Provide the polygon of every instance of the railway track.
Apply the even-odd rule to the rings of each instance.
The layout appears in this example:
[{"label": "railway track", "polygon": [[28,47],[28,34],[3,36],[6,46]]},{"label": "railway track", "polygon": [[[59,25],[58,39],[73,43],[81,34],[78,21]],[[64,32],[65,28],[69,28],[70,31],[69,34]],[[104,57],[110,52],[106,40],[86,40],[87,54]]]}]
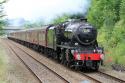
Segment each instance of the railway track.
[{"label": "railway track", "polygon": [[120,79],[116,77],[112,76],[101,71],[98,71],[99,74],[103,74],[103,76],[105,76],[114,80],[115,80],[120,83],[125,83],[125,80]]},{"label": "railway track", "polygon": [[112,76],[100,71],[92,73],[90,73],[78,72],[81,73],[83,75],[88,77],[88,78],[97,80],[99,83],[112,83],[110,82],[115,83],[125,83],[125,81],[116,77]]},{"label": "railway track", "polygon": [[[40,83],[42,83],[42,81],[38,76],[35,72],[34,74],[34,72],[24,61],[15,51],[7,42],[7,44],[10,50],[11,49],[13,52],[20,60],[27,68],[33,75],[34,76],[38,79]],[[30,55],[29,53],[28,55],[28,53],[17,46],[16,47],[18,48],[29,56],[40,64],[46,68],[50,71],[55,75],[60,78],[60,79],[64,81],[64,83],[71,83],[69,82],[64,78],[57,73],[55,72],[51,69],[37,60],[31,56]],[[11,42],[11,44],[12,44],[12,43]]]},{"label": "railway track", "polygon": [[103,83],[97,79],[94,78],[82,72],[78,72],[81,74],[87,77],[88,79],[96,81],[98,83]]},{"label": "railway track", "polygon": [[[110,80],[108,79],[113,80],[113,83],[125,83],[125,81],[116,77],[109,75],[103,72],[100,71],[95,73],[94,71],[95,76],[98,75],[96,76],[101,76],[99,77],[103,79],[104,78]],[[96,79],[98,78],[93,77],[93,74],[92,77],[90,73],[90,76],[88,73],[78,72],[80,73],[84,76],[85,76],[89,79],[95,81],[97,83],[103,83],[101,82],[107,83],[105,82],[100,79]],[[21,48],[17,46],[15,46],[24,52],[35,60],[41,64],[42,64],[41,62],[37,60],[29,54],[24,50]],[[70,83],[68,81],[63,78],[59,75],[60,78],[64,80],[65,80],[66,83]],[[58,74],[52,70],[53,72],[57,74],[58,77]],[[47,67],[48,68],[47,66],[43,64],[43,65]],[[110,83],[109,81],[108,83]],[[50,68],[50,70],[51,70],[51,69]]]}]

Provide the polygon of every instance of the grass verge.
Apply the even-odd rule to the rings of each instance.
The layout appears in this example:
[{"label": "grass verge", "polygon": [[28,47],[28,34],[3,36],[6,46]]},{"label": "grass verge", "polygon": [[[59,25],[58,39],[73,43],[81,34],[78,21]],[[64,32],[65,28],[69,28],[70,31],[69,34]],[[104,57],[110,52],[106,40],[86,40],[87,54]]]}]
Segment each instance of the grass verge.
[{"label": "grass verge", "polygon": [[6,68],[7,59],[5,55],[6,55],[5,49],[4,49],[2,44],[1,43],[1,39],[0,41],[0,83],[6,83],[4,79],[5,78]]}]

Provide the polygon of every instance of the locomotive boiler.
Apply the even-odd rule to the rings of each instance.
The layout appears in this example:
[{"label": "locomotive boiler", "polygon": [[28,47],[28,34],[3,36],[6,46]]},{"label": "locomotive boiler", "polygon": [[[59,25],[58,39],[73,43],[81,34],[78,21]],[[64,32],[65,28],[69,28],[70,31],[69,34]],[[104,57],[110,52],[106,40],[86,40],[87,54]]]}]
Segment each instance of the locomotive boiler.
[{"label": "locomotive boiler", "polygon": [[87,23],[79,22],[74,21],[74,22],[65,23],[61,25],[57,28],[56,27],[57,32],[56,30],[57,33],[56,34],[58,38],[57,38],[60,43],[63,42],[67,42],[72,43],[72,45],[76,43],[80,44],[81,45],[85,45],[83,46],[88,45],[90,45],[94,43],[95,45],[95,42],[97,46],[96,40],[97,36],[97,31],[94,27],[93,29],[93,26]]}]

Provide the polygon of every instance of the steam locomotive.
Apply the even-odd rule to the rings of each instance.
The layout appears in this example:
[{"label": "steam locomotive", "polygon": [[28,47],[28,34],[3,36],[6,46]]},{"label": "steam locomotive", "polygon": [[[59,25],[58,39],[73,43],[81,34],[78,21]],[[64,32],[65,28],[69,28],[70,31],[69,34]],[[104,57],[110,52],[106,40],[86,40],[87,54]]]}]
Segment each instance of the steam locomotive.
[{"label": "steam locomotive", "polygon": [[65,22],[55,25],[50,25],[44,26],[38,29],[31,29],[15,32],[10,33],[8,34],[8,38],[22,44],[26,46],[34,49],[42,53],[48,55],[46,56],[51,57],[57,60],[61,63],[66,65],[72,68],[79,69],[89,69],[98,70],[100,65],[101,64],[102,64],[104,57],[104,53],[103,48],[98,46],[97,37],[97,29],[95,28],[91,25],[84,19],[80,20],[74,20]]}]

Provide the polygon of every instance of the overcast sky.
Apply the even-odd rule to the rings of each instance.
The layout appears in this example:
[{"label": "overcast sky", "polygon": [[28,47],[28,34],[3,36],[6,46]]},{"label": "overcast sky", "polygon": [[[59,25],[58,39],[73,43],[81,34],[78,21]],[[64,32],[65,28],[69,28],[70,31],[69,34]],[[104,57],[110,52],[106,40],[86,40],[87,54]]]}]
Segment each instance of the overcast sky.
[{"label": "overcast sky", "polygon": [[64,13],[78,13],[80,12],[85,13],[87,10],[90,0],[8,0],[8,4],[7,2],[5,6],[5,11],[8,16],[6,16],[10,19],[19,18],[23,18],[27,20],[35,20],[40,18],[45,20],[49,20],[55,17]]}]

